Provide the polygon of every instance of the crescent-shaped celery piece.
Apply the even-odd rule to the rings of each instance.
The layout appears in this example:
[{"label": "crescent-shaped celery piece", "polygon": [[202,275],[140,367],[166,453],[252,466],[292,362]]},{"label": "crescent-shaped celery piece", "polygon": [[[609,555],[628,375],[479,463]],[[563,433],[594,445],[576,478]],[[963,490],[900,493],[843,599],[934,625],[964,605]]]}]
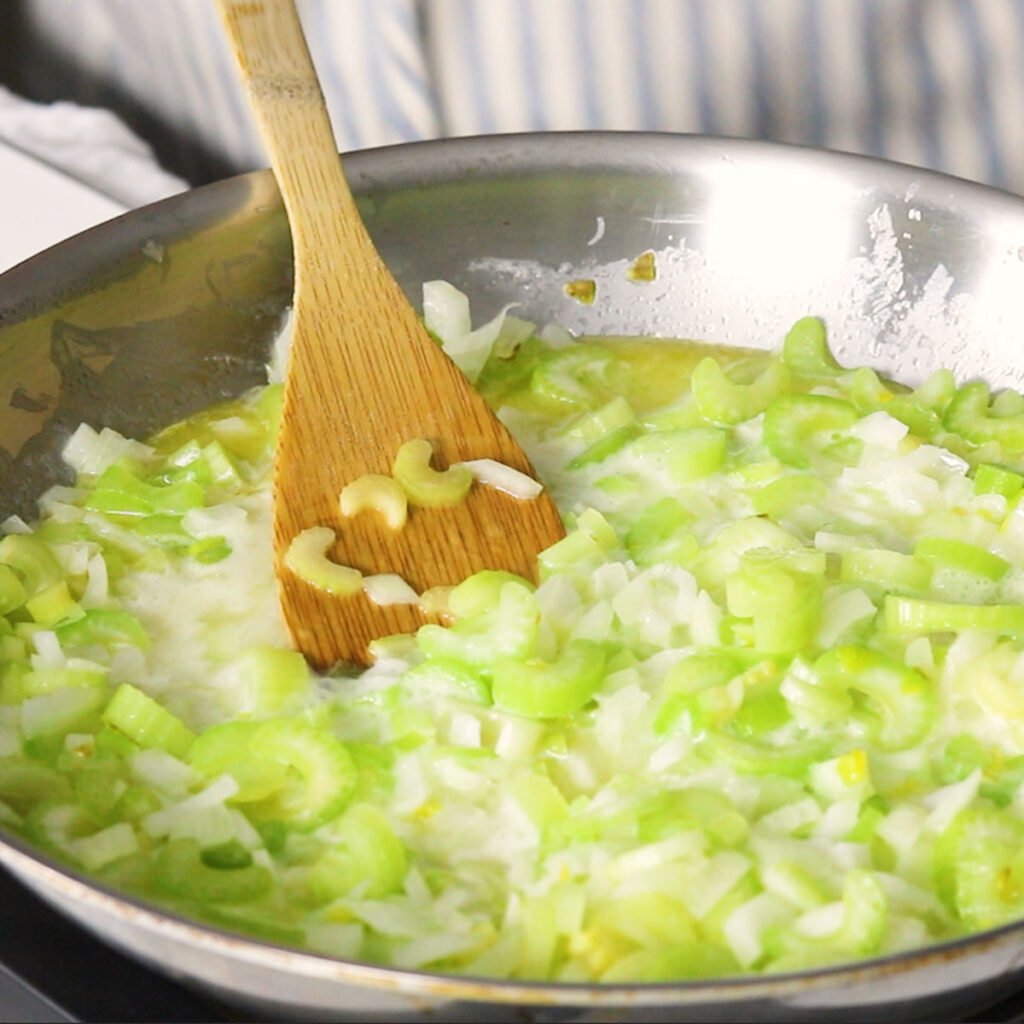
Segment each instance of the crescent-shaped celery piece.
[{"label": "crescent-shaped celery piece", "polygon": [[299,533],[291,542],[284,559],[285,566],[300,578],[312,585],[334,596],[349,596],[361,590],[363,583],[362,574],[356,569],[333,562],[326,555],[335,539],[334,531],[327,527],[313,527]]},{"label": "crescent-shaped celery piece", "polygon": [[433,452],[432,444],[424,439],[414,439],[402,445],[393,462],[392,471],[394,479],[398,483],[412,505],[427,508],[449,507],[457,504],[465,498],[473,484],[474,477],[471,471],[461,466],[452,466],[442,471],[434,470],[430,464]]},{"label": "crescent-shaped celery piece", "polygon": [[402,529],[406,523],[408,510],[408,500],[405,492],[396,480],[382,474],[366,474],[344,486],[340,494],[339,501],[342,516],[353,517],[365,511],[374,511],[380,514],[388,528],[395,531]]}]

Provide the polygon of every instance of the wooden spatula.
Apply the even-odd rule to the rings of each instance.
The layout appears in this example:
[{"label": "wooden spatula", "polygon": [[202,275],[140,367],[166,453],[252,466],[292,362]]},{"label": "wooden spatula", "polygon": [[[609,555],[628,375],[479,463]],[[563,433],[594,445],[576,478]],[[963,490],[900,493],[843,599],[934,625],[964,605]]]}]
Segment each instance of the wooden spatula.
[{"label": "wooden spatula", "polygon": [[490,458],[533,476],[528,457],[456,367],[429,336],[371,242],[344,176],[322,95],[292,0],[218,0],[271,160],[290,223],[295,259],[294,330],[275,465],[274,550],[283,612],[295,645],[320,669],[342,661],[367,662],[369,641],[392,633],[413,631],[426,619],[415,605],[376,605],[364,593],[337,598],[298,577],[283,564],[293,537],[310,527],[329,526],[337,533],[330,557],[365,574],[398,573],[420,594],[431,587],[453,584],[483,568],[497,568],[532,577],[537,553],[564,535],[559,513],[546,493],[527,501],[476,483],[465,500],[451,508],[413,508],[404,529],[393,531],[373,512],[344,518],[338,504],[342,486],[368,473],[390,474],[394,457],[404,442],[422,438],[432,442],[438,470],[462,460]]}]

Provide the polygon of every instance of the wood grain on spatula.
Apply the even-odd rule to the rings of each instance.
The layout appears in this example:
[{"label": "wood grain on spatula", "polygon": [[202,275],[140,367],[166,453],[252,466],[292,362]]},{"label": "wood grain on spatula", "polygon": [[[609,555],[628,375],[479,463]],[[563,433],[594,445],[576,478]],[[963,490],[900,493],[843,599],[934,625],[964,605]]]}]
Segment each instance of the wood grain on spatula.
[{"label": "wood grain on spatula", "polygon": [[564,535],[559,513],[547,494],[525,501],[477,484],[463,503],[444,509],[411,509],[406,528],[394,533],[372,512],[344,519],[337,500],[342,486],[366,473],[388,474],[400,445],[416,437],[433,442],[436,469],[467,459],[493,458],[533,476],[528,457],[466,379],[430,337],[371,242],[346,181],[323,100],[292,0],[218,0],[271,160],[290,223],[295,258],[294,330],[275,465],[274,550],[283,613],[296,646],[320,669],[342,661],[367,662],[369,641],[385,635],[415,630],[425,619],[414,606],[377,606],[363,594],[337,599],[289,573],[281,562],[294,535],[312,526],[331,526],[339,536],[331,557],[366,573],[397,572],[420,593],[433,586],[454,584],[482,568],[498,568],[532,578],[538,553]]}]

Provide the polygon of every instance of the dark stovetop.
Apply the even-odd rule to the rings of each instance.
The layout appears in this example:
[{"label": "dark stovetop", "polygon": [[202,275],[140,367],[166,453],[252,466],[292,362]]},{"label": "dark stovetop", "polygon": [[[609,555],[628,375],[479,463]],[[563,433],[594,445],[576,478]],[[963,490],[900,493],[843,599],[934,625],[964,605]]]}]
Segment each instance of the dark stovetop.
[{"label": "dark stovetop", "polygon": [[[253,1019],[184,988],[108,948],[51,909],[0,868],[0,1024],[11,1022],[110,1022],[116,1024],[139,1022],[225,1022]],[[961,1019],[972,1022],[1024,1022],[1024,991],[994,1005],[980,1005],[973,1016]]]}]

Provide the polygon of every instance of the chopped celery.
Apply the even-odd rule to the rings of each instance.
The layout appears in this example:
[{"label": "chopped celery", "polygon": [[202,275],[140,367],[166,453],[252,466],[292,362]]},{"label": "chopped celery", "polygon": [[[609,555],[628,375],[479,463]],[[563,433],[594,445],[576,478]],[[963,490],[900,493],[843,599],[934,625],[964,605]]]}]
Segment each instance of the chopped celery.
[{"label": "chopped celery", "polygon": [[334,531],[327,527],[314,527],[303,531],[294,537],[287,550],[284,559],[285,566],[301,579],[326,592],[339,597],[350,596],[360,591],[363,584],[362,574],[356,569],[331,561],[327,554],[335,539]]},{"label": "chopped celery", "polygon": [[764,421],[764,438],[767,448],[779,461],[796,468],[808,468],[812,462],[811,454],[825,451],[836,442],[837,436],[855,424],[858,415],[851,404],[822,394],[783,395],[773,401],[766,410]]},{"label": "chopped celery", "polygon": [[[261,388],[160,432],[150,447],[84,426],[68,450],[78,480],[46,497],[38,527],[12,517],[0,542],[0,823],[109,882],[226,928],[349,958],[438,971],[557,982],[670,982],[807,968],[896,952],[1024,917],[1021,794],[1024,771],[1024,507],[1024,395],[956,383],[940,370],[914,390],[832,358],[821,321],[799,320],[777,353],[733,352],[660,341],[585,340],[507,319],[479,375],[481,388],[524,442],[562,508],[570,533],[538,557],[540,584],[494,569],[422,596],[421,609],[448,624],[375,641],[367,673],[340,666],[320,679],[286,643],[269,552],[272,452],[282,387]],[[345,513],[380,508],[399,526],[409,490],[414,505],[459,500],[472,477],[430,468],[431,444],[402,449],[394,474],[346,490]],[[364,577],[329,560],[333,532],[314,530],[292,550],[291,567],[328,591],[354,594]]]},{"label": "chopped celery", "polygon": [[964,385],[958,390],[946,410],[944,422],[947,429],[958,434],[972,444],[981,445],[990,441],[996,441],[1008,452],[1016,454],[1024,451],[1024,413],[1019,412],[1014,415],[1000,415],[990,407],[988,386],[982,382],[973,382]]},{"label": "chopped celery", "polygon": [[104,722],[143,747],[159,749],[178,756],[187,752],[195,737],[191,730],[179,718],[168,711],[159,703],[131,684],[123,683],[117,689],[103,713]]},{"label": "chopped celery", "polygon": [[823,377],[833,377],[842,370],[829,351],[824,322],[814,317],[804,317],[797,321],[786,334],[781,349],[781,356],[783,363],[796,373],[808,378]]},{"label": "chopped celery", "polygon": [[606,655],[599,645],[588,641],[570,641],[556,663],[546,663],[535,660],[503,659],[491,664],[493,698],[497,706],[514,713],[535,718],[556,718],[572,714],[585,706],[594,696],[601,684]]},{"label": "chopped celery", "polygon": [[280,719],[263,724],[249,740],[249,749],[256,756],[280,763],[290,768],[296,777],[296,781],[263,801],[258,808],[261,816],[288,821],[296,829],[307,831],[314,829],[338,815],[348,803],[356,783],[356,770],[350,754],[343,744],[331,735],[303,722],[287,719]]},{"label": "chopped celery", "polygon": [[254,900],[270,891],[274,878],[265,867],[252,864],[242,867],[223,868],[211,866],[203,860],[200,845],[193,839],[178,839],[169,842],[160,848],[155,857],[155,873],[154,884],[163,895],[179,900],[201,904],[237,903]]},{"label": "chopped celery", "polygon": [[433,450],[430,442],[423,439],[414,439],[402,445],[395,457],[392,468],[393,477],[407,496],[409,503],[422,507],[443,507],[457,504],[465,498],[473,483],[473,475],[470,470],[459,466],[452,466],[440,472],[430,466]]},{"label": "chopped celery", "polygon": [[59,641],[64,648],[98,645],[114,647],[129,646],[146,649],[150,646],[149,636],[137,617],[121,609],[92,608],[88,610],[80,617],[57,627],[56,632]]}]

